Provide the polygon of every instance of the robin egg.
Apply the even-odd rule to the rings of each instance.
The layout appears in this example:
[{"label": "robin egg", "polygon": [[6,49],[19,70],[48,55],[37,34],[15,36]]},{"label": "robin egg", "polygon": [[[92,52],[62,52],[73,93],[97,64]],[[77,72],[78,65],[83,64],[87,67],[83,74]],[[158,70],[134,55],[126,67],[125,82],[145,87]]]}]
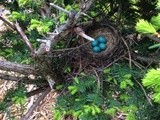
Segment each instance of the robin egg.
[{"label": "robin egg", "polygon": [[102,43],[101,44],[100,42],[99,47],[101,50],[105,50],[107,48],[106,44]]},{"label": "robin egg", "polygon": [[99,42],[98,44],[98,40],[95,40],[91,42],[91,46],[96,47],[94,46],[98,46]]},{"label": "robin egg", "polygon": [[100,36],[97,38],[99,43],[106,43],[107,41],[107,40],[104,36]]},{"label": "robin egg", "polygon": [[98,46],[96,46],[92,48],[92,51],[95,53],[100,53],[101,51],[100,47]]}]

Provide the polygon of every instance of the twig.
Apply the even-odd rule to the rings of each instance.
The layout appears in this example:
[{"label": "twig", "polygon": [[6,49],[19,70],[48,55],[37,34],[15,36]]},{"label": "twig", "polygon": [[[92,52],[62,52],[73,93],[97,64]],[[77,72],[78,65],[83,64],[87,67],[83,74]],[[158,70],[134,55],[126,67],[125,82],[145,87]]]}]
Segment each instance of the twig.
[{"label": "twig", "polygon": [[79,27],[75,27],[77,28],[74,28],[74,30],[76,33],[77,34],[90,41],[94,41],[95,40],[91,37],[85,34],[83,30]]},{"label": "twig", "polygon": [[160,63],[160,60],[157,59],[153,57],[154,58],[142,56],[134,54],[133,53],[133,58],[134,58],[141,61],[148,63],[153,63],[151,62],[156,63]]},{"label": "twig", "polygon": [[129,46],[128,46],[126,41],[125,41],[123,37],[122,39],[128,51],[129,63],[130,68],[132,68],[132,60],[130,51]]},{"label": "twig", "polygon": [[11,24],[11,23],[1,16],[0,15],[0,20],[1,20],[7,25],[14,30],[15,30],[15,26]]},{"label": "twig", "polygon": [[[57,9],[66,13],[66,14],[70,14],[68,13],[70,12],[60,7],[59,6],[52,3],[50,3],[50,5]],[[86,14],[87,13],[81,12],[80,13],[80,14],[86,16],[91,19],[93,19],[93,18]]]},{"label": "twig", "polygon": [[153,105],[145,90],[141,84],[139,82],[139,80],[138,82],[135,78],[135,80],[139,86],[140,86],[146,97],[150,105],[153,106]]},{"label": "twig", "polygon": [[[57,8],[58,9],[63,11],[68,14],[68,18],[65,24],[60,26],[61,27],[55,28],[57,29],[53,31],[58,31],[58,34],[50,34],[50,35],[47,39],[47,40],[51,40],[45,43],[41,43],[44,45],[42,47],[41,44],[36,53],[37,56],[42,55],[50,51],[51,46],[59,41],[60,39],[61,38],[65,36],[70,32],[69,30],[75,26],[78,22],[82,14],[79,13],[84,12],[89,9],[89,8],[93,2],[95,0],[89,0],[86,7],[86,8],[88,8],[83,11],[81,11],[77,13],[75,10],[67,11],[62,8],[59,8],[61,7],[55,5],[52,3],[49,4]],[[83,37],[84,36],[86,38],[91,40],[92,42],[93,40],[93,38],[88,37],[83,33],[81,33]]]},{"label": "twig", "polygon": [[45,87],[41,87],[35,90],[31,91],[27,93],[26,94],[27,98],[28,98],[37,94],[44,92],[48,86],[43,86]]},{"label": "twig", "polygon": [[159,42],[160,44],[160,39],[159,38],[155,36],[145,34],[147,35],[144,35],[152,40],[156,41],[154,42]]},{"label": "twig", "polygon": [[4,80],[11,81],[21,82],[27,84],[36,84],[36,81],[28,78],[29,77],[17,77],[13,76],[0,73],[0,79]]},{"label": "twig", "polygon": [[50,5],[57,9],[66,13],[66,14],[70,14],[68,13],[70,12],[60,7],[59,6],[52,3],[50,3]]},{"label": "twig", "polygon": [[29,120],[29,118],[33,112],[40,103],[46,96],[51,90],[52,89],[48,88],[41,94],[43,95],[39,96],[32,106],[30,108],[26,114],[20,119],[22,120]]},{"label": "twig", "polygon": [[15,26],[17,31],[20,35],[21,36],[23,41],[29,48],[32,54],[36,53],[35,52],[33,47],[29,40],[20,26],[18,22],[16,22]]}]

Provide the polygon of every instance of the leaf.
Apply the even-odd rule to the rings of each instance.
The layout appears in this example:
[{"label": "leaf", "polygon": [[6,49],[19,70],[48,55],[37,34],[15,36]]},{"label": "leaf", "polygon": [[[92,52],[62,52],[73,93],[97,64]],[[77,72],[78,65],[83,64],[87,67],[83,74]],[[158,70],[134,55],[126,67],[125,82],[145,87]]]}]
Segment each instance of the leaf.
[{"label": "leaf", "polygon": [[156,30],[155,29],[152,24],[147,21],[143,19],[142,19],[138,21],[136,25],[136,31],[140,32],[141,33],[147,34],[148,33],[153,34],[157,34]]},{"label": "leaf", "polygon": [[158,0],[157,3],[156,8],[159,9],[160,9],[160,0]]},{"label": "leaf", "polygon": [[122,81],[120,84],[120,88],[123,89],[124,89],[128,86],[127,85],[126,81]]},{"label": "leaf", "polygon": [[142,80],[142,84],[147,87],[149,88],[157,86],[157,85],[160,86],[160,70],[158,69],[152,69],[148,71],[148,72]]},{"label": "leaf", "polygon": [[114,117],[115,113],[116,113],[116,109],[115,108],[111,108],[107,110],[106,109],[105,113],[113,117]]},{"label": "leaf", "polygon": [[135,115],[133,113],[129,113],[126,118],[126,120],[136,120]]},{"label": "leaf", "polygon": [[154,27],[156,30],[160,29],[160,14],[157,15],[159,16],[154,16],[151,18],[151,22]]},{"label": "leaf", "polygon": [[74,77],[74,80],[78,85],[79,83],[78,77]]},{"label": "leaf", "polygon": [[153,98],[155,102],[160,103],[160,92],[155,93],[153,94]]},{"label": "leaf", "polygon": [[160,43],[156,44],[155,44],[149,47],[149,49],[152,49],[160,47]]},{"label": "leaf", "polygon": [[127,84],[131,86],[131,87],[135,84],[129,79],[127,80],[125,80]]},{"label": "leaf", "polygon": [[112,68],[105,68],[103,71],[104,74],[106,74],[110,73],[111,69]]}]

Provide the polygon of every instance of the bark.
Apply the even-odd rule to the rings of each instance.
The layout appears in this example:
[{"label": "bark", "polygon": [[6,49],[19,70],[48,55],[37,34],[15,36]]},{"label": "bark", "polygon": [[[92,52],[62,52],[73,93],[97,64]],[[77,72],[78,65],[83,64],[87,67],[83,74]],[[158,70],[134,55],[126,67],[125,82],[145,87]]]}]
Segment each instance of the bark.
[{"label": "bark", "polygon": [[10,71],[17,72],[23,74],[36,74],[37,73],[34,67],[32,67],[28,65],[24,65],[10,62],[6,61],[0,61],[0,68],[1,70]]}]

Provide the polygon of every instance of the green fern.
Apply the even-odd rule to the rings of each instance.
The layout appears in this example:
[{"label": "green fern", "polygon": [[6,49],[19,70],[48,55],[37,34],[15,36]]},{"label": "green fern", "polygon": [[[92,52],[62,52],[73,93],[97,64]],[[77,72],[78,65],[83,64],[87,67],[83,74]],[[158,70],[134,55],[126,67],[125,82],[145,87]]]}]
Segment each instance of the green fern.
[{"label": "green fern", "polygon": [[147,21],[143,19],[142,19],[138,21],[136,25],[136,31],[137,31],[141,33],[148,34],[148,33],[151,34],[157,34],[157,33],[153,25]]},{"label": "green fern", "polygon": [[153,16],[151,19],[151,23],[156,30],[160,29],[160,14],[157,15],[159,16]]},{"label": "green fern", "polygon": [[152,69],[148,71],[148,72],[142,80],[143,85],[147,87],[148,88],[152,88],[154,91],[153,96],[153,100],[156,102],[160,103],[160,69]]}]

